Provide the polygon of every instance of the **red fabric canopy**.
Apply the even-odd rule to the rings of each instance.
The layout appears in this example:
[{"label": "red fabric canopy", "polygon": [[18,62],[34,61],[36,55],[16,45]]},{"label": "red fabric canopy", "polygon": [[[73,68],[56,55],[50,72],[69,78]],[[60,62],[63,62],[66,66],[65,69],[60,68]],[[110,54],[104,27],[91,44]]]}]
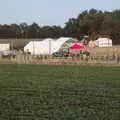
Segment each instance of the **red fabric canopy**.
[{"label": "red fabric canopy", "polygon": [[86,47],[82,45],[75,43],[77,44],[75,44],[69,47],[72,49],[84,49]]}]

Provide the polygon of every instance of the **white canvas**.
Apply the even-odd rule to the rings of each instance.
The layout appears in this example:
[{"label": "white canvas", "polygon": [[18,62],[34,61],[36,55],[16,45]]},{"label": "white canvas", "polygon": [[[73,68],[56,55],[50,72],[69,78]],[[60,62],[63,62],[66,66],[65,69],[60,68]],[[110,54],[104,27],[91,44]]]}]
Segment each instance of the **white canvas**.
[{"label": "white canvas", "polygon": [[24,48],[24,52],[31,52],[29,53],[37,55],[44,54],[51,54],[59,50],[62,45],[67,41],[73,39],[71,38],[66,38],[62,37],[56,40],[48,38],[49,39],[45,39],[42,41],[32,41],[27,44]]}]

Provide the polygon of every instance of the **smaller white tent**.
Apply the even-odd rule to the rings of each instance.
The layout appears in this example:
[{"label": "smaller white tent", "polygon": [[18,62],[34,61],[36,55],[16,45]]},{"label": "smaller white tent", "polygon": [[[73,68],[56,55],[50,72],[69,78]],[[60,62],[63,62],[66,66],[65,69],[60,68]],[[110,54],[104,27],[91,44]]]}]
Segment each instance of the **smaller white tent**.
[{"label": "smaller white tent", "polygon": [[112,39],[106,38],[98,38],[96,41],[96,46],[101,47],[112,47]]}]

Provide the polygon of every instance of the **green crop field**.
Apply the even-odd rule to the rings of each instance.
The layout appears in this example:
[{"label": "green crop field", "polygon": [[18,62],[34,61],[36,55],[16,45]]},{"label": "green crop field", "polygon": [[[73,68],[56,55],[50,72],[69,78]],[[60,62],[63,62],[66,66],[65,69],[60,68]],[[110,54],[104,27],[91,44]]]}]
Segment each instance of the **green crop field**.
[{"label": "green crop field", "polygon": [[120,116],[120,67],[96,67],[64,66],[56,66],[34,65],[0,65],[0,120],[119,120]]}]

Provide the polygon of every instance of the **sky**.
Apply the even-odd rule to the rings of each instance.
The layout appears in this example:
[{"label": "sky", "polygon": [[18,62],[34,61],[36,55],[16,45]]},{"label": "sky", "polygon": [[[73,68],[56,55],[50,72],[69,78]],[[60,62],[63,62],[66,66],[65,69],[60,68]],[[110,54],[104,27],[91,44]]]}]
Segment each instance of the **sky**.
[{"label": "sky", "polygon": [[10,24],[14,23],[19,24],[25,22],[28,24],[32,24],[34,22],[38,23],[41,26],[48,25],[52,26],[53,25],[57,25],[64,26],[64,23],[67,22],[69,18],[75,18],[79,15],[78,14],[85,10],[90,10],[88,9],[94,8],[98,10],[107,11],[105,10],[111,11],[116,9],[120,9],[120,0],[0,0],[0,24]]}]

